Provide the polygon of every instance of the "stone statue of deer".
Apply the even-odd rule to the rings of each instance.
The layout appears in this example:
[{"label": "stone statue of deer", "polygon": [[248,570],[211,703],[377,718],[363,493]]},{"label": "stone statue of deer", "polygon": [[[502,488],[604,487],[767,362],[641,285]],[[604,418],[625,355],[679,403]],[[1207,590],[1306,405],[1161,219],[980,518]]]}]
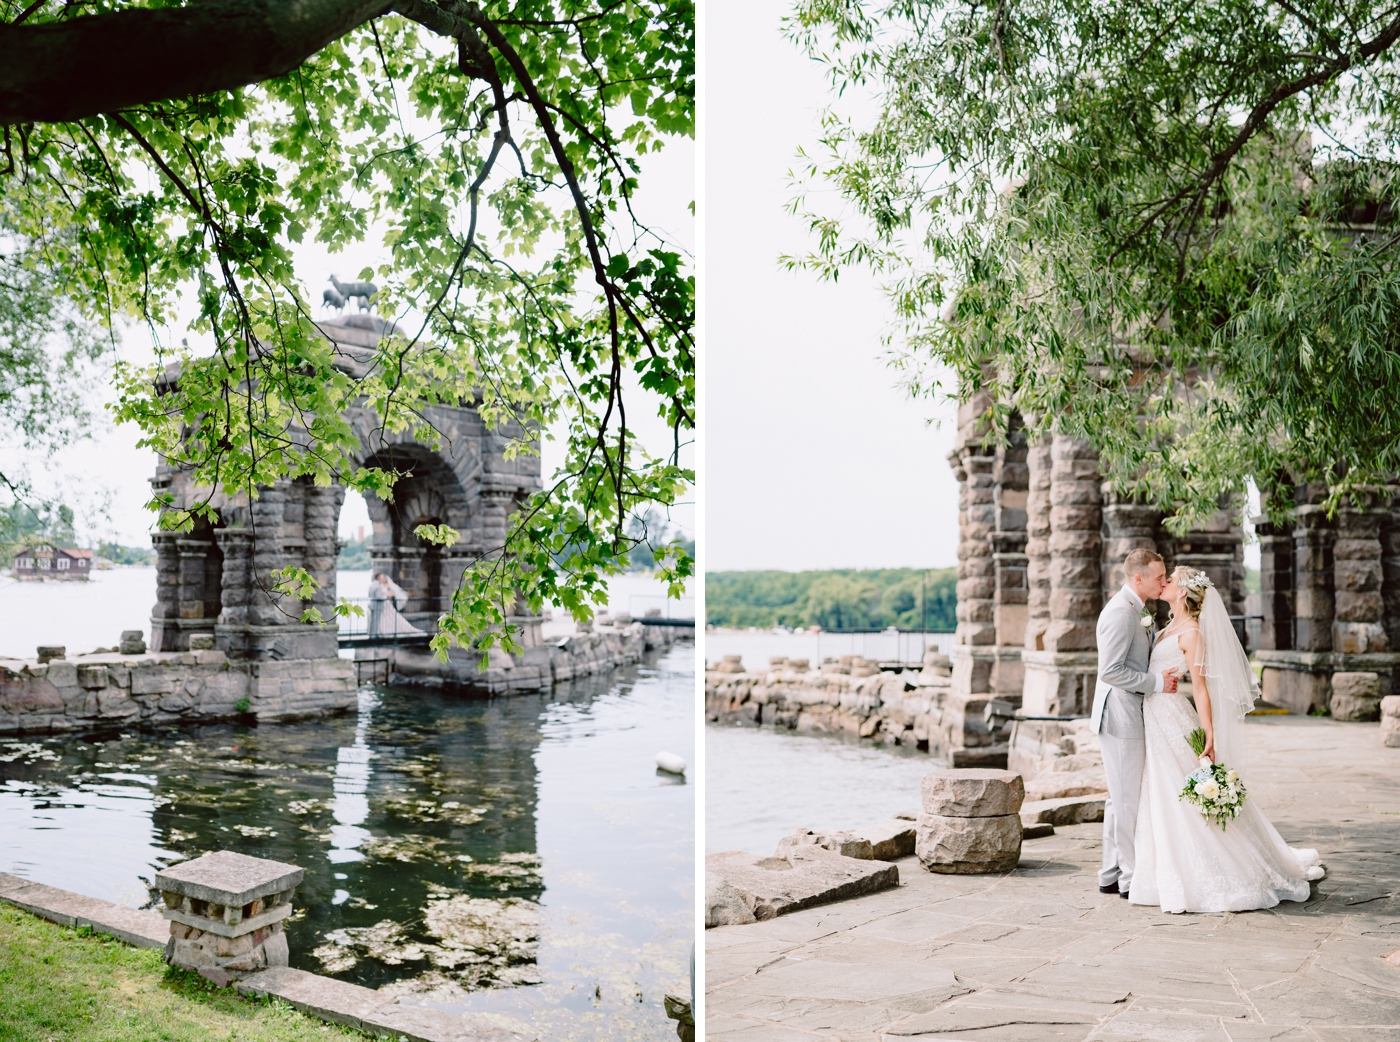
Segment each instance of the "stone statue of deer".
[{"label": "stone statue of deer", "polygon": [[335,309],[338,313],[343,311],[347,300],[334,288],[326,288],[323,292],[323,306],[327,306]]},{"label": "stone statue of deer", "polygon": [[358,299],[361,312],[369,310],[371,299],[377,294],[378,290],[374,283],[366,281],[341,282],[332,274],[329,279],[338,293],[347,301]]}]

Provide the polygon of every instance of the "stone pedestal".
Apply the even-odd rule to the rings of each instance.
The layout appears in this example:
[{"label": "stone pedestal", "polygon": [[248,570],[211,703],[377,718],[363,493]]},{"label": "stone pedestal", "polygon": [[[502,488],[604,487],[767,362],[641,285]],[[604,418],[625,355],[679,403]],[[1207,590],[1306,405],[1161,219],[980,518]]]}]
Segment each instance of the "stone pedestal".
[{"label": "stone pedestal", "polygon": [[1098,657],[1096,651],[1059,652],[1025,650],[1021,653],[1025,675],[1021,711],[1023,716],[1086,716],[1091,709],[1097,677]]},{"label": "stone pedestal", "polygon": [[222,986],[272,966],[288,966],[288,948],[282,922],[292,913],[292,895],[304,876],[299,867],[220,850],[158,872],[154,880],[163,897],[162,915],[171,922],[171,937],[166,948],[166,962],[193,971]]},{"label": "stone pedestal", "polygon": [[1024,786],[1020,775],[1004,770],[968,769],[929,772],[921,785],[922,809],[917,822],[916,853],[928,872],[959,874],[992,873],[1013,870],[1019,861],[1023,827],[1019,815],[1024,798]]}]

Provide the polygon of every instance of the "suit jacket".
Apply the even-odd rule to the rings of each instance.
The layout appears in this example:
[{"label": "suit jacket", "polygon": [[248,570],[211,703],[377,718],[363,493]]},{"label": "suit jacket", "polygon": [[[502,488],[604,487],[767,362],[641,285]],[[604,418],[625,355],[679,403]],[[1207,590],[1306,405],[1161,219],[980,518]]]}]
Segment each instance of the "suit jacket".
[{"label": "suit jacket", "polygon": [[1122,589],[1103,608],[1097,623],[1098,681],[1091,713],[1092,731],[1122,738],[1144,738],[1142,699],[1155,690],[1155,677],[1147,672],[1152,644],[1148,629],[1142,625],[1140,610]]}]

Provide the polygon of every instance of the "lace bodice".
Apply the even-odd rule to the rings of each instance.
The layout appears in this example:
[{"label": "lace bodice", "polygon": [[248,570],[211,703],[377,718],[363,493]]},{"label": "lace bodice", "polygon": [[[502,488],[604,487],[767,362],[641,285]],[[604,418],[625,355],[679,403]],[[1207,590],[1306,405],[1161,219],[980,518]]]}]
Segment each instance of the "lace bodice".
[{"label": "lace bodice", "polygon": [[1186,657],[1178,642],[1178,633],[1174,633],[1160,638],[1154,643],[1150,656],[1148,672],[1157,673],[1174,668],[1179,670],[1179,676],[1184,676],[1189,670],[1186,661]]}]

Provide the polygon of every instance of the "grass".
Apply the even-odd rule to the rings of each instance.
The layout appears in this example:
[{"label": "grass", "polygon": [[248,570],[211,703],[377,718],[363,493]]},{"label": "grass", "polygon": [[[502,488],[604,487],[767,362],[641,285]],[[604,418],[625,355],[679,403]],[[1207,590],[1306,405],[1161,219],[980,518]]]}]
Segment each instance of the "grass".
[{"label": "grass", "polygon": [[79,1040],[98,1042],[178,1042],[213,1039],[247,1042],[324,1042],[335,1039],[365,1040],[362,1033],[322,1023],[279,1000],[261,1001],[240,996],[232,989],[220,989],[194,974],[166,966],[158,950],[133,948],[103,935],[62,927],[8,906],[0,905],[0,1042],[65,1042]]}]

